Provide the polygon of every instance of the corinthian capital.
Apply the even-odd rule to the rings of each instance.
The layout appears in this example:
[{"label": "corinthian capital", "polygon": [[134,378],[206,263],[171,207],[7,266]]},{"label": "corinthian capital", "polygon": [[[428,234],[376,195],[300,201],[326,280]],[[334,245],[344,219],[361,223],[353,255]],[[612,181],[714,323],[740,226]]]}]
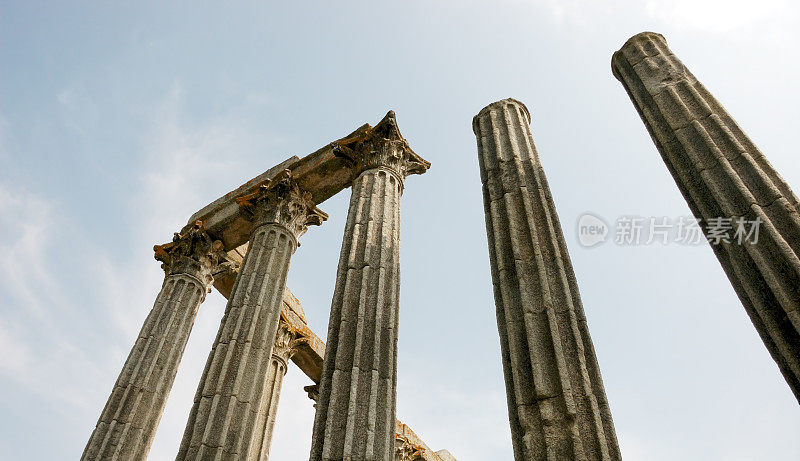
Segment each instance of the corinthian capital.
[{"label": "corinthian capital", "polygon": [[291,171],[287,169],[278,174],[275,178],[260,186],[252,192],[235,199],[243,213],[251,218],[255,227],[268,223],[277,223],[286,227],[297,239],[307,231],[309,225],[319,225],[327,219],[328,215],[316,207],[309,192],[301,189],[293,178]]},{"label": "corinthian capital", "polygon": [[397,434],[395,442],[395,461],[410,461],[420,459],[424,451],[424,448],[411,442],[407,437]]},{"label": "corinthian capital", "polygon": [[288,363],[288,360],[295,354],[298,343],[302,342],[302,338],[298,333],[298,331],[289,324],[281,312],[281,316],[273,347],[273,356],[280,357],[283,362]]},{"label": "corinthian capital", "polygon": [[194,277],[201,281],[209,290],[213,279],[213,273],[217,271],[220,264],[224,263],[226,258],[222,242],[218,240],[213,240],[204,229],[201,221],[196,221],[193,225],[186,228],[180,233],[175,233],[172,242],[154,246],[155,258],[162,262],[162,267],[167,275],[186,274]]},{"label": "corinthian capital", "polygon": [[350,164],[355,178],[364,171],[379,168],[387,169],[393,172],[401,179],[411,174],[422,174],[430,167],[430,163],[423,159],[413,151],[400,132],[393,111],[389,111],[385,117],[374,127],[357,136],[334,143],[333,150],[335,154],[347,160]]}]

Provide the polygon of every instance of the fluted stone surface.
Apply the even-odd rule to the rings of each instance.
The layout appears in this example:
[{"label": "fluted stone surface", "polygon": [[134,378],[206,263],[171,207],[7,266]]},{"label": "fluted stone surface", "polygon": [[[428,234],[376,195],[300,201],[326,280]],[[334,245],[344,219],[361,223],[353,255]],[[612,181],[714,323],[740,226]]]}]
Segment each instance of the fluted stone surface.
[{"label": "fluted stone surface", "polygon": [[487,106],[473,119],[473,129],[477,138],[491,266],[515,460],[621,460],[611,415],[573,271],[554,204],[530,131],[530,116],[523,103],[508,98]]},{"label": "fluted stone surface", "polygon": [[219,242],[213,242],[198,223],[184,235],[176,234],[173,243],[155,246],[156,258],[163,261],[166,277],[153,307],[145,321],[82,456],[82,460],[137,460],[146,458],[156,432],[199,306],[202,302],[212,282],[211,274],[224,256]]},{"label": "fluted stone surface", "polygon": [[408,174],[425,172],[430,165],[412,151],[397,129],[394,113],[390,112],[381,122],[362,137],[348,140],[336,147],[338,154],[349,160],[357,177],[354,181],[339,263],[331,311],[326,349],[312,439],[311,460],[392,460],[394,456],[396,392],[396,348],[398,331],[400,208],[403,180]]},{"label": "fluted stone surface", "polygon": [[[662,35],[647,32],[633,36],[612,58],[613,73],[626,89],[685,199],[707,235],[711,218],[718,234],[717,218],[730,219],[732,229],[724,229],[728,242],[721,241],[712,247],[752,321],[795,395],[800,400],[800,226],[797,197],[722,106],[668,48]],[[741,218],[746,222],[762,221],[757,241],[735,239],[736,224]]]},{"label": "fluted stone surface", "polygon": [[254,445],[259,447],[259,461],[265,461],[269,459],[269,455],[274,426],[276,420],[281,389],[283,380],[287,371],[288,362],[293,352],[294,335],[287,324],[281,319],[275,339],[264,388],[264,396],[256,425],[261,428],[256,435],[257,439],[254,440]]},{"label": "fluted stone surface", "polygon": [[254,193],[237,200],[245,213],[251,214],[254,222],[248,250],[236,280],[214,344],[201,379],[177,459],[181,460],[234,459],[246,460],[259,459],[264,427],[259,424],[259,412],[268,397],[264,391],[266,379],[269,372],[274,340],[277,332],[281,306],[290,259],[298,244],[297,240],[311,224],[319,224],[327,217],[311,203],[310,195],[299,190],[288,171]]}]

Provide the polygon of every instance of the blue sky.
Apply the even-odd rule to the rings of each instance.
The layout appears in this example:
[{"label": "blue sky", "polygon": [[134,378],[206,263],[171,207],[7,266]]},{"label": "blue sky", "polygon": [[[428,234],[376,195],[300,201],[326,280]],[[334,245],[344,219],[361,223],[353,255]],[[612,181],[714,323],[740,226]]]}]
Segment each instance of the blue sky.
[{"label": "blue sky", "polygon": [[[495,2],[312,3],[302,4],[183,2],[0,2],[0,253],[0,452],[6,460],[78,458],[164,277],[150,248],[169,240],[195,210],[291,155],[304,155],[368,122],[375,123],[391,108],[413,149],[433,164],[427,175],[408,179],[403,199],[401,321],[399,347],[398,414],[434,449],[448,448],[460,461],[512,459],[493,302],[472,116],[488,103],[511,96],[525,102],[532,113],[532,128],[565,232],[623,452],[627,460],[739,460],[800,458],[800,410],[758,337],[708,245],[580,246],[576,239],[577,218],[587,210],[610,221],[623,215],[679,217],[690,213],[625,92],[610,72],[610,56],[631,35],[649,29],[665,35],[672,49],[726,107],[794,189],[800,188],[795,136],[800,119],[798,6],[789,0],[634,1],[606,2],[500,0]],[[292,263],[288,284],[303,303],[312,328],[324,338],[349,194],[345,191],[321,205],[331,219],[305,235]],[[201,308],[149,459],[174,459],[198,379],[224,308],[224,300],[215,292]],[[285,380],[271,458],[289,461],[308,457],[314,408],[301,388],[310,381],[292,367]]]}]

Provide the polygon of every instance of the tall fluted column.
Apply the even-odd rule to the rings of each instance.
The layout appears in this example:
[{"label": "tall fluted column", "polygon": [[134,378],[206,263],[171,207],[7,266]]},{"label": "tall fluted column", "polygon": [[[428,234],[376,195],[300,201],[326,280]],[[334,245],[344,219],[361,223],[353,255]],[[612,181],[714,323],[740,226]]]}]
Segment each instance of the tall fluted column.
[{"label": "tall fluted column", "polygon": [[341,142],[336,151],[351,162],[355,174],[332,304],[325,356],[313,432],[310,460],[392,460],[394,455],[396,393],[396,352],[398,331],[400,204],[404,178],[408,175],[425,173],[430,164],[413,152],[398,130],[393,112],[389,112],[385,118],[363,136]]},{"label": "tall fluted column", "polygon": [[[712,243],[713,249],[757,330],[795,395],[800,402],[800,228],[798,198],[722,106],[668,48],[662,35],[647,32],[631,37],[612,58],[613,73],[626,89],[685,199]],[[757,226],[758,238],[743,238],[735,234],[743,222],[748,234]]]},{"label": "tall fluted column", "polygon": [[199,222],[182,235],[176,233],[173,242],[155,247],[155,257],[162,261],[166,276],[159,294],[143,326],[109,398],[82,456],[82,460],[137,460],[146,458],[154,437],[199,307],[211,285],[215,266],[225,260],[220,241],[214,242],[202,229]]},{"label": "tall fluted column", "polygon": [[477,138],[490,258],[515,460],[614,460],[621,459],[611,415],[573,271],[554,203],[532,137],[529,112],[523,104],[511,98],[488,105],[473,119],[473,129]]},{"label": "tall fluted column", "polygon": [[274,340],[277,332],[285,283],[291,257],[298,245],[297,239],[307,230],[307,226],[320,224],[327,216],[314,206],[309,193],[300,190],[287,170],[280,176],[253,193],[237,199],[245,215],[251,216],[253,223],[249,248],[236,279],[219,331],[202,376],[177,458],[178,460],[233,459],[248,460],[257,459],[260,454],[263,426],[259,426],[259,413],[267,397],[264,391],[271,360]]},{"label": "tall fluted column", "polygon": [[283,380],[287,371],[288,362],[292,355],[294,350],[295,335],[285,321],[281,319],[276,336],[268,369],[262,402],[262,407],[259,413],[259,418],[256,425],[261,428],[256,435],[259,439],[254,439],[254,444],[259,447],[259,461],[268,461],[273,432]]}]

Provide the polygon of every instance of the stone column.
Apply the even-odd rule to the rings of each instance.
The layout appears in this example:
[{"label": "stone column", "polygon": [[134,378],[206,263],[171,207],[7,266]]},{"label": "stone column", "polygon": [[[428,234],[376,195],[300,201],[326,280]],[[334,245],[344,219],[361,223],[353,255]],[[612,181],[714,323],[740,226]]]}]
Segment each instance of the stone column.
[{"label": "stone column", "polygon": [[[722,106],[668,48],[662,35],[647,32],[631,37],[612,58],[613,73],[626,89],[685,199],[712,244],[713,249],[757,330],[795,395],[800,400],[800,225],[798,198]],[[754,226],[758,227],[758,238],[741,238],[740,230],[752,231]]]},{"label": "stone column", "polygon": [[617,460],[621,458],[609,407],[566,245],[550,191],[531,135],[529,111],[519,100],[507,99],[490,104],[473,119],[473,127],[477,140],[490,258],[515,460]]},{"label": "stone column", "polygon": [[161,260],[166,276],[159,294],[136,340],[82,456],[82,460],[130,460],[146,458],[154,437],[198,309],[212,283],[212,274],[224,259],[221,242],[212,240],[202,229],[202,224],[198,222],[182,234],[176,233],[172,243],[154,246],[156,260]]},{"label": "stone column", "polygon": [[294,351],[295,334],[291,330],[288,324],[281,318],[276,336],[266,377],[262,407],[259,413],[259,418],[256,425],[261,428],[256,435],[257,439],[254,440],[254,445],[259,446],[259,460],[264,461],[268,460],[273,432],[283,380],[287,371],[288,363]]},{"label": "stone column", "polygon": [[389,112],[385,118],[365,134],[342,142],[337,147],[336,152],[350,161],[355,175],[332,304],[326,349],[312,440],[311,460],[392,460],[394,455],[396,391],[396,348],[398,323],[400,203],[404,179],[407,175],[424,173],[431,165],[413,152],[398,130],[393,112]]},{"label": "stone column", "polygon": [[327,216],[314,206],[309,194],[299,189],[287,170],[253,193],[236,199],[244,214],[250,216],[253,222],[249,248],[236,279],[219,331],[202,376],[177,458],[179,460],[232,459],[249,460],[259,458],[264,427],[259,425],[259,413],[267,399],[265,385],[270,366],[274,341],[277,332],[285,283],[291,257],[298,245],[297,239],[307,230],[307,226],[320,224]]}]

